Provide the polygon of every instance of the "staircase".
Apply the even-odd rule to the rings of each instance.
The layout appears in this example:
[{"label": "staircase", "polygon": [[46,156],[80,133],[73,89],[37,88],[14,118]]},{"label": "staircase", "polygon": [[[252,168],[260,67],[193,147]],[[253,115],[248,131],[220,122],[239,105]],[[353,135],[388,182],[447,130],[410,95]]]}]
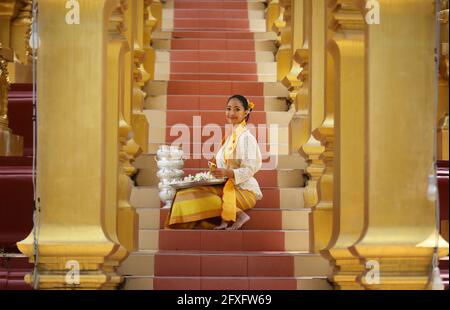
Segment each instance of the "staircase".
[{"label": "staircase", "polygon": [[[125,278],[124,289],[187,290],[261,290],[332,289],[326,279],[331,270],[326,259],[310,252],[309,217],[310,210],[304,207],[303,196],[305,162],[297,153],[289,154],[289,125],[293,116],[285,103],[286,89],[276,81],[275,35],[265,31],[264,2],[256,0],[170,0],[164,5],[162,30],[153,34],[153,45],[156,50],[155,79],[146,86],[147,97],[145,111],[150,127],[148,153],[140,156],[134,164],[139,170],[130,202],[136,207],[140,217],[139,250],[131,254],[118,270]],[[162,230],[167,211],[161,208],[157,186],[155,154],[159,145],[178,141],[180,133],[174,129],[189,128],[190,135],[185,153],[191,157],[184,162],[186,175],[207,170],[207,159],[195,157],[201,154],[201,145],[213,135],[208,132],[202,137],[194,137],[193,133],[212,123],[224,126],[226,99],[233,94],[242,94],[254,102],[256,106],[249,123],[278,125],[275,143],[261,145],[264,161],[263,169],[256,176],[265,197],[249,213],[251,220],[239,231]],[[268,130],[252,130],[260,142]]]}]

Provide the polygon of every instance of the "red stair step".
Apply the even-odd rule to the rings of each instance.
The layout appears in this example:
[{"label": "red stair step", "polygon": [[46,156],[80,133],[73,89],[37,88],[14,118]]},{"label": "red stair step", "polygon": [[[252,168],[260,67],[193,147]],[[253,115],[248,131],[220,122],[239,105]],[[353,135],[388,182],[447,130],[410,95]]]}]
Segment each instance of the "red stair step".
[{"label": "red stair step", "polygon": [[154,277],[154,289],[157,290],[297,290],[297,280],[294,278],[266,277],[261,278],[257,277],[252,278],[226,277]]},{"label": "red stair step", "polygon": [[243,241],[244,237],[243,236],[244,232],[240,231],[236,233],[231,234],[227,234],[229,231],[222,231],[212,232],[204,231],[201,235],[201,239],[200,250],[205,251],[244,251]]},{"label": "red stair step", "polygon": [[196,48],[195,46],[194,50],[173,50],[170,51],[170,55],[171,61],[242,61],[255,62],[255,52],[251,50],[243,51],[239,51],[235,50],[229,51],[220,50],[210,51],[195,50]]},{"label": "red stair step", "polygon": [[159,250],[196,251],[284,251],[284,231],[243,231],[219,231],[209,230],[197,231],[175,230],[161,230],[159,236]]},{"label": "red stair step", "polygon": [[161,255],[157,253],[155,256],[155,264],[154,271],[156,276],[201,276],[201,255],[185,255],[181,254],[169,255]]},{"label": "red stair step", "polygon": [[255,47],[254,40],[249,40],[227,39],[223,40],[209,39],[175,39],[171,41],[171,50],[199,50],[212,51],[216,50],[223,51],[221,50],[238,51],[254,51]]},{"label": "red stair step", "polygon": [[246,30],[249,28],[249,24],[248,19],[209,19],[187,18],[174,18],[173,23],[173,28],[178,30],[181,29],[198,29],[205,30],[216,29],[220,30],[225,29],[235,29]]},{"label": "red stair step", "polygon": [[186,1],[174,0],[174,8],[177,9],[234,9],[247,9],[247,2],[245,1],[202,1],[194,0],[190,1]]},{"label": "red stair step", "polygon": [[213,62],[215,63],[207,62],[176,62],[172,61],[170,67],[171,73],[231,73],[246,74],[257,73],[257,63],[227,62]]},{"label": "red stair step", "polygon": [[[259,210],[258,203],[259,205],[259,200],[254,209],[247,212],[250,217],[250,220],[242,226],[242,230],[282,230],[282,214],[281,210]],[[160,227],[164,229],[164,224],[169,210],[162,209],[160,213]],[[272,207],[275,209],[279,207],[279,203],[278,203]]]},{"label": "red stair step", "polygon": [[202,278],[201,283],[201,289],[204,290],[237,290],[235,291],[244,290],[248,290],[249,288],[249,284],[248,279],[242,278],[238,279],[230,278],[222,278],[218,279],[212,278]]},{"label": "red stair step", "polygon": [[[194,126],[194,117],[201,117],[202,127],[208,124],[214,124],[221,125],[226,122],[225,115],[225,111],[182,111],[170,110],[166,112],[166,126],[172,126],[176,124],[183,124],[189,126]],[[258,111],[253,111],[251,117],[251,123],[256,124],[254,125],[261,124],[261,125],[266,124],[266,112]]]},{"label": "red stair step", "polygon": [[[168,95],[167,98],[167,110],[186,110],[199,111],[216,110],[220,111],[224,113],[227,101],[230,96],[195,96],[173,95]],[[259,111],[264,111],[264,97],[253,97],[247,97],[250,101],[254,102],[255,106],[254,112]]]},{"label": "red stair step", "polygon": [[227,82],[209,81],[211,82],[203,81],[169,81],[167,88],[167,95],[219,95],[242,94],[246,96],[264,96],[264,82]]},{"label": "red stair step", "polygon": [[249,281],[249,290],[297,290],[297,280],[294,278],[289,279],[269,278],[261,278],[263,279],[255,278],[250,278]]},{"label": "red stair step", "polygon": [[224,73],[218,74],[180,74],[176,73],[170,75],[170,79],[173,80],[193,80],[197,81],[202,80],[209,81],[213,80],[214,81],[258,81],[258,76],[254,75],[256,74],[251,75],[247,75],[225,74]]},{"label": "red stair step", "polygon": [[212,19],[210,18],[219,19],[248,19],[248,11],[244,9],[238,10],[239,9],[233,10],[223,10],[201,9],[196,10],[188,9],[175,9],[174,12],[174,19],[180,18],[203,19]]},{"label": "red stair step", "polygon": [[254,39],[253,33],[246,31],[206,31],[202,30],[190,31],[183,31],[177,30],[172,32],[172,38],[187,38],[191,39],[198,38],[221,39]]},{"label": "red stair step", "polygon": [[201,278],[197,277],[193,278],[185,277],[155,277],[153,283],[153,289],[156,290],[201,290]]},{"label": "red stair step", "polygon": [[220,253],[207,254],[203,252],[193,253],[195,252],[178,253],[161,251],[155,254],[155,276],[194,276],[217,277],[290,277],[294,276],[295,271],[294,262],[294,255],[287,255],[260,253],[255,254],[226,252]]},{"label": "red stair step", "polygon": [[233,278],[223,278],[219,279],[211,278],[202,278],[201,283],[201,289],[204,290],[248,290],[249,288],[249,283],[248,279],[244,278],[237,279]]},{"label": "red stair step", "polygon": [[202,276],[248,276],[248,258],[243,255],[230,256],[232,255],[221,255],[207,256],[203,255],[201,258],[201,264],[200,271]]}]

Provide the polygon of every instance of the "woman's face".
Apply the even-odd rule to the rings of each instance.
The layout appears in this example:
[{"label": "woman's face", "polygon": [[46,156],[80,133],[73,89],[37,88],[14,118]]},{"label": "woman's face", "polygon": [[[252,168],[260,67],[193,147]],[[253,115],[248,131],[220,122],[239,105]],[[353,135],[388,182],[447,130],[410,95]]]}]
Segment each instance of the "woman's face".
[{"label": "woman's face", "polygon": [[228,123],[234,125],[239,124],[243,121],[246,116],[246,112],[243,105],[241,101],[235,98],[233,98],[227,103],[226,110],[226,118]]}]

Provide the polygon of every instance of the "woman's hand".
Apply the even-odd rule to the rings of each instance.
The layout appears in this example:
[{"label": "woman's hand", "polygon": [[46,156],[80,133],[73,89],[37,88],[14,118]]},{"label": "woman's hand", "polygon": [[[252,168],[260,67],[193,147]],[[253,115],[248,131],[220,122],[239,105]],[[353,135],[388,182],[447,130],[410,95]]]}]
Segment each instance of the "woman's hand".
[{"label": "woman's hand", "polygon": [[211,169],[210,171],[213,176],[219,179],[226,177],[230,179],[234,177],[234,173],[232,169],[227,169],[217,168],[215,169]]}]

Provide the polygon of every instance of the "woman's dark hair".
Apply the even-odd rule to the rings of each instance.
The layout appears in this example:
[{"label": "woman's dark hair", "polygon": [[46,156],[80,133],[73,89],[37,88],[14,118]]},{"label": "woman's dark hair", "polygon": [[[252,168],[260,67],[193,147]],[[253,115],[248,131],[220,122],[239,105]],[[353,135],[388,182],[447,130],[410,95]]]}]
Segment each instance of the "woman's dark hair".
[{"label": "woman's dark hair", "polygon": [[250,112],[251,114],[252,110],[249,106],[249,102],[247,98],[241,95],[234,95],[230,97],[229,97],[227,101],[227,103],[231,101],[232,99],[236,99],[240,101],[242,104],[245,110],[248,111],[249,109],[249,114],[248,114],[245,119],[247,123],[248,122],[250,117]]}]

